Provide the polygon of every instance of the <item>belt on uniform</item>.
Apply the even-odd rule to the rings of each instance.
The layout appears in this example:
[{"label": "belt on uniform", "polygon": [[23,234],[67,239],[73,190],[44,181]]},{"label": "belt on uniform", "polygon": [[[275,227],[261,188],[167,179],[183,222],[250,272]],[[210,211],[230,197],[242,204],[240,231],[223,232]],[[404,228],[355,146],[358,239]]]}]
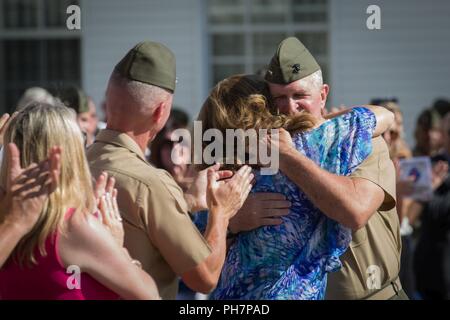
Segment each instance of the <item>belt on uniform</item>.
[{"label": "belt on uniform", "polygon": [[396,295],[402,290],[402,286],[399,277],[397,276],[394,280],[390,281],[386,286],[372,294],[363,299],[365,300],[386,300]]}]

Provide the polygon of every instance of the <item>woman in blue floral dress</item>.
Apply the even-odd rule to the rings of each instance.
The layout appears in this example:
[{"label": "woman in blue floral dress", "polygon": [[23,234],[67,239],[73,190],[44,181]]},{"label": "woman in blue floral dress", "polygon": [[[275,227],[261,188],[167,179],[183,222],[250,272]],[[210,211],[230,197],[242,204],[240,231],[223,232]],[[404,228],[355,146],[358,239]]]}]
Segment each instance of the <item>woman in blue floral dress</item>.
[{"label": "woman in blue floral dress", "polygon": [[[283,194],[291,203],[289,214],[283,218],[283,223],[277,226],[266,226],[247,232],[240,233],[229,248],[218,286],[210,297],[214,299],[301,299],[316,300],[324,297],[328,272],[336,271],[342,266],[338,257],[345,252],[351,240],[351,230],[330,219],[314,206],[300,189],[281,172],[271,175],[261,175],[260,170],[255,170],[255,184],[251,192],[271,192]],[[203,121],[204,130],[210,128],[223,129],[274,128],[284,128],[291,132],[296,149],[327,171],[340,175],[350,175],[363,160],[371,153],[371,140],[377,120],[373,112],[363,107],[355,107],[348,112],[319,124],[306,114],[293,117],[270,114],[263,81],[251,76],[235,76],[224,80],[216,86],[203,106],[199,119]]]}]

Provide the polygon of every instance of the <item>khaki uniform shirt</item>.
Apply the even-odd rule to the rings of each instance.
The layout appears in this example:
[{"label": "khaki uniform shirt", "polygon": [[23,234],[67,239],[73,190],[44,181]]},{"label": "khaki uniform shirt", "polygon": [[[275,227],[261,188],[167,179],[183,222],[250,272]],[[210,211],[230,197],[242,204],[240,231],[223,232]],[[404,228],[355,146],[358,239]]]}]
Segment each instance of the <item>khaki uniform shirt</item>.
[{"label": "khaki uniform shirt", "polygon": [[[371,154],[355,171],[351,176],[370,180],[382,188],[385,193],[385,198],[381,207],[371,217],[365,227],[353,232],[351,245],[340,259],[343,266],[339,271],[328,274],[328,284],[326,292],[326,299],[370,299],[370,295],[377,292],[378,282],[372,280],[379,276],[379,287],[383,288],[387,286],[398,277],[400,266],[401,238],[400,239],[399,221],[395,206],[395,191],[396,175],[394,166],[389,157],[389,150],[382,136],[372,139],[373,150]],[[391,297],[382,297],[386,299]]]},{"label": "khaki uniform shirt", "polygon": [[189,217],[187,204],[182,191],[170,174],[163,170],[157,169],[148,163],[138,145],[126,134],[107,129],[101,131],[97,137],[95,143],[88,149],[87,156],[92,173],[96,177],[105,171],[116,179],[116,187],[118,191],[118,203],[120,212],[124,222],[125,238],[125,246],[133,258],[138,260],[142,263],[143,269],[151,275],[157,284],[162,299],[175,299],[178,289],[178,282],[177,275],[182,275],[203,261],[211,252],[210,248]]}]

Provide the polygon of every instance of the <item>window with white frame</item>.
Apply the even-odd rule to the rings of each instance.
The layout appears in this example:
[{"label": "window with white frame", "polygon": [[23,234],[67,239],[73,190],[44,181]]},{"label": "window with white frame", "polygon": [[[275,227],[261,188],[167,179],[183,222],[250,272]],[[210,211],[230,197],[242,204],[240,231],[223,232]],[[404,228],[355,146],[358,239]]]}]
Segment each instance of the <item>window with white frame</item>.
[{"label": "window with white frame", "polygon": [[66,23],[67,15],[66,10],[71,4],[79,5],[79,0],[0,0],[0,114],[13,111],[19,98],[28,87],[38,86],[47,88],[64,84],[81,85],[80,30],[67,30]]},{"label": "window with white frame", "polygon": [[211,73],[210,78],[213,85],[227,76],[238,73],[254,73],[264,70],[276,49],[279,42],[289,36],[295,36],[300,39],[316,58],[321,66],[326,81],[328,73],[328,0],[208,0],[208,14],[211,60]]}]

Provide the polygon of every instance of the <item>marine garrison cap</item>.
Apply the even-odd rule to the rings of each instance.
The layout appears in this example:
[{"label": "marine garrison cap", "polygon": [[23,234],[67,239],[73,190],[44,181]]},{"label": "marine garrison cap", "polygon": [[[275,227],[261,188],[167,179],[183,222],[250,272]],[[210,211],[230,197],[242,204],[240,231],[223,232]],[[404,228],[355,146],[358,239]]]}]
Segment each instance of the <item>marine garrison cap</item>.
[{"label": "marine garrison cap", "polygon": [[276,52],[272,58],[265,76],[265,80],[272,83],[283,84],[288,84],[306,77],[321,69],[317,62],[305,46],[295,37],[288,37],[280,43]]},{"label": "marine garrison cap", "polygon": [[81,89],[76,86],[70,86],[59,88],[53,88],[49,91],[64,104],[68,107],[74,109],[77,114],[83,113],[89,111],[89,98]]},{"label": "marine garrison cap", "polygon": [[150,41],[144,41],[139,43],[127,53],[123,59],[115,66],[115,71],[129,79],[157,86],[168,90],[174,93],[176,82],[176,66],[175,57],[171,50],[162,44]]}]

